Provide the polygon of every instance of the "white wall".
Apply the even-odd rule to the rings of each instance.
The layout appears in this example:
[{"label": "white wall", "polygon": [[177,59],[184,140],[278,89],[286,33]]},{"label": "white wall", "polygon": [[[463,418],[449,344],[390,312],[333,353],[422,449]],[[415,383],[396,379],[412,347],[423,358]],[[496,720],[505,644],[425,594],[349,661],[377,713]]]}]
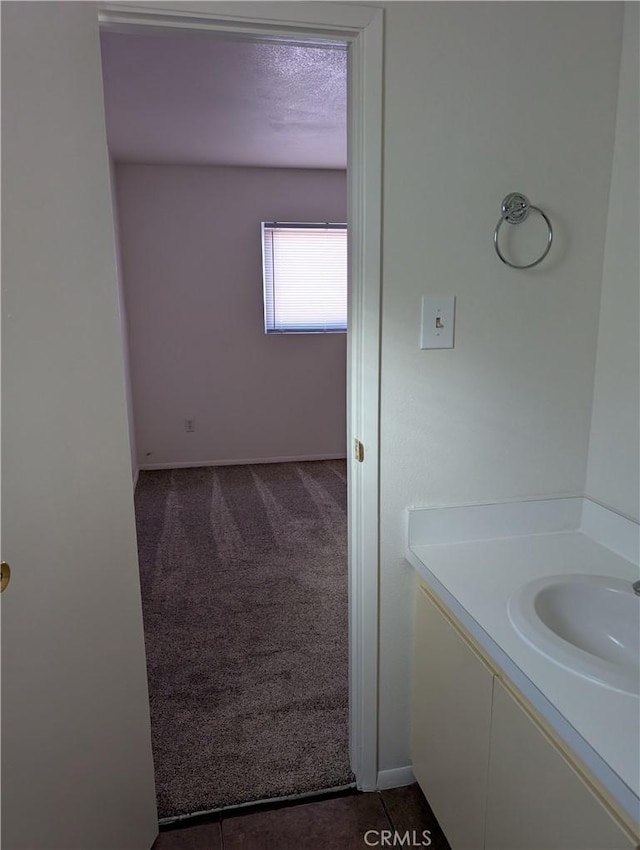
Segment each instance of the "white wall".
[{"label": "white wall", "polygon": [[[389,3],[386,7],[385,70],[383,294],[382,317],[381,512],[380,769],[409,765],[409,715],[413,572],[404,558],[407,507],[584,493],[602,270],[614,132],[622,11],[616,3]],[[531,271],[515,271],[499,263],[491,241],[504,195],[518,189],[550,215],[556,239],[547,261]],[[427,293],[457,295],[456,348],[447,352],[418,350],[420,296]],[[544,233],[534,219],[523,224],[543,247]]]},{"label": "white wall", "polygon": [[131,382],[131,372],[126,310],[120,250],[120,230],[117,200],[117,190],[115,176],[115,165],[111,157],[109,162],[110,170],[110,182],[115,242],[115,249],[116,271],[118,287],[118,300],[120,324],[123,347],[124,375],[127,410],[129,441],[132,477],[134,488],[137,481],[139,470],[137,459],[135,431],[135,425],[133,417],[133,400]]},{"label": "white wall", "polygon": [[[346,221],[346,179],[343,171],[117,164],[116,173],[137,450],[140,466],[256,461],[270,459],[344,456],[346,449],[346,334],[264,335],[260,227],[261,220],[316,221]],[[196,418],[196,432],[187,434],[183,425],[186,418]]]},{"label": "white wall", "polygon": [[640,432],[639,267],[639,189],[640,183],[638,145],[639,127],[638,82],[640,76],[638,43],[639,17],[638,3],[626,3],[613,166],[604,264],[593,410],[586,491],[588,496],[637,520],[639,516],[640,482],[639,468]]}]

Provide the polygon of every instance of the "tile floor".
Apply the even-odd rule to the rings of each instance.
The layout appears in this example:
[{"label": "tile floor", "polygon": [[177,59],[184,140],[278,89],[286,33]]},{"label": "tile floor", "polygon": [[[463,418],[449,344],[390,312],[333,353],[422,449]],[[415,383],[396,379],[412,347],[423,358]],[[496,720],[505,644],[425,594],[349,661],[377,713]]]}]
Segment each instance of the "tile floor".
[{"label": "tile floor", "polygon": [[[162,830],[152,850],[364,850],[368,847],[400,846],[407,847],[429,847],[433,850],[449,850],[449,846],[419,787],[415,784],[407,787],[371,793],[349,792],[317,800],[284,805],[278,804],[216,816],[191,826],[180,826]],[[393,845],[393,831],[401,834]]]}]

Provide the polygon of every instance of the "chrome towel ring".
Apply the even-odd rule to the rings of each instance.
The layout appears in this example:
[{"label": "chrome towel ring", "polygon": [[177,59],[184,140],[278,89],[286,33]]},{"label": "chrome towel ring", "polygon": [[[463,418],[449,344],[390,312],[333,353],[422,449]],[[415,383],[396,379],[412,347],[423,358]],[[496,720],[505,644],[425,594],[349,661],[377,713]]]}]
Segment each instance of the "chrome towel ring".
[{"label": "chrome towel ring", "polygon": [[[532,268],[541,262],[547,255],[551,247],[553,238],[553,232],[550,220],[542,210],[532,205],[523,194],[515,192],[504,197],[502,204],[502,214],[495,229],[493,242],[496,252],[501,261],[512,268],[521,269]],[[510,262],[503,256],[498,243],[498,237],[500,229],[505,220],[510,224],[519,224],[527,218],[531,209],[538,212],[546,222],[548,229],[548,238],[546,248],[540,257],[533,262],[523,265],[518,265]]]}]

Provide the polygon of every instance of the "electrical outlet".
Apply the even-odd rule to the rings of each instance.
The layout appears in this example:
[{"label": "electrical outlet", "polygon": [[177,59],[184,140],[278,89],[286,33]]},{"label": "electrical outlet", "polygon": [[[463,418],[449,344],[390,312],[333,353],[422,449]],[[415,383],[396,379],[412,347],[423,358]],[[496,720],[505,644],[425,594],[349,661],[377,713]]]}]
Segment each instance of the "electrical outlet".
[{"label": "electrical outlet", "polygon": [[185,419],[184,421],[185,431],[188,432],[194,432],[195,430],[195,419]]}]

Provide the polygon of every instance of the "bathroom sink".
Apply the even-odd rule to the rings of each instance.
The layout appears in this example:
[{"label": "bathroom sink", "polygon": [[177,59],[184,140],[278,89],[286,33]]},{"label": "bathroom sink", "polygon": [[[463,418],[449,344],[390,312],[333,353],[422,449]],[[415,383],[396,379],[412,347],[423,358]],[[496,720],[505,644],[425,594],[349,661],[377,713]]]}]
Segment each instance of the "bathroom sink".
[{"label": "bathroom sink", "polygon": [[516,630],[530,645],[555,663],[576,674],[605,686],[634,695],[640,695],[640,597],[633,593],[632,582],[604,576],[580,575],[557,575],[530,582],[514,594],[508,602],[509,619]]}]

